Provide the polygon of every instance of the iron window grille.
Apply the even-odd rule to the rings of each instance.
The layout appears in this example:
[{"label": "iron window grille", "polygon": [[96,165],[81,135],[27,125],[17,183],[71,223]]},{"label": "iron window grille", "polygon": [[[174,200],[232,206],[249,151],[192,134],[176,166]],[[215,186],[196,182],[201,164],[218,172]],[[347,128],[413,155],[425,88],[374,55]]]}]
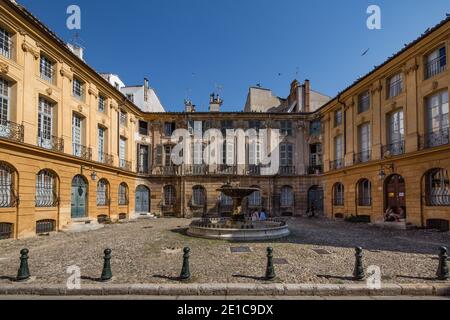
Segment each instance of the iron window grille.
[{"label": "iron window grille", "polygon": [[15,207],[18,201],[14,189],[14,181],[15,175],[13,169],[8,165],[4,163],[0,162],[0,208],[8,208]]},{"label": "iron window grille", "polygon": [[13,236],[13,224],[9,223],[0,223],[0,240],[2,240],[11,239]]},{"label": "iron window grille", "polygon": [[49,220],[41,220],[36,222],[36,234],[40,235],[45,234],[56,231],[56,222],[57,221],[48,219]]},{"label": "iron window grille", "polygon": [[450,206],[450,184],[449,180],[448,171],[444,169],[435,169],[430,171],[426,175],[426,202],[428,206]]},{"label": "iron window grille", "polygon": [[107,181],[103,179],[99,181],[97,185],[97,195],[96,193],[97,206],[105,206],[109,205],[108,191],[109,185]]},{"label": "iron window grille", "polygon": [[58,198],[56,190],[56,179],[55,175],[51,172],[47,170],[43,170],[37,174],[36,179],[36,196],[35,203],[36,207],[53,207],[57,206],[58,202]]}]

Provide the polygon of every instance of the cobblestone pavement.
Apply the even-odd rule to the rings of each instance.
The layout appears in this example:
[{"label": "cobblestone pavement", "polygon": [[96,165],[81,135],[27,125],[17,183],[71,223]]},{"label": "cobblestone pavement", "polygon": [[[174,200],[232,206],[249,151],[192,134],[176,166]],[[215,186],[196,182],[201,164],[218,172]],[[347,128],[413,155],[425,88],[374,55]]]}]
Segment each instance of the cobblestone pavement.
[{"label": "cobblestone pavement", "polygon": [[[283,283],[329,283],[336,284],[353,283],[350,279],[354,265],[354,246],[364,247],[364,266],[375,265],[381,267],[384,283],[433,283],[438,264],[437,256],[439,246],[444,245],[450,247],[450,234],[421,230],[396,231],[380,229],[372,226],[332,221],[300,218],[287,221],[293,234],[287,238],[273,242],[234,243],[220,241],[191,238],[184,234],[191,220],[181,219],[142,220],[122,224],[106,225],[104,229],[83,233],[60,233],[18,241],[0,241],[0,284],[10,284],[10,278],[16,276],[19,263],[19,250],[25,247],[30,250],[29,265],[35,284],[65,284],[69,275],[65,272],[68,266],[76,265],[81,268],[84,283],[95,283],[101,272],[103,261],[103,250],[110,247],[113,251],[112,268],[114,276],[112,283],[120,284],[147,283],[177,283],[173,278],[178,276],[181,270],[183,246],[191,246],[191,282],[200,283],[265,283],[259,277],[264,276],[266,261],[265,255],[267,246],[273,246],[275,259],[285,259],[286,264],[276,264],[277,281]],[[247,253],[231,253],[230,248],[245,246],[252,250]]]}]

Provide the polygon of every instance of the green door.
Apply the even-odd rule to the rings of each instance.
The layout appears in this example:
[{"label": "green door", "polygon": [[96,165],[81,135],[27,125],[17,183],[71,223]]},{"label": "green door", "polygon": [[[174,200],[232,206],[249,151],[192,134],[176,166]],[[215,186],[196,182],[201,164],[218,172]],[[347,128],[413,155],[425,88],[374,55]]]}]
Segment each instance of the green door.
[{"label": "green door", "polygon": [[71,215],[72,219],[83,218],[87,216],[87,212],[86,208],[87,204],[87,184],[84,178],[80,176],[77,176],[73,179],[72,184],[71,207]]}]

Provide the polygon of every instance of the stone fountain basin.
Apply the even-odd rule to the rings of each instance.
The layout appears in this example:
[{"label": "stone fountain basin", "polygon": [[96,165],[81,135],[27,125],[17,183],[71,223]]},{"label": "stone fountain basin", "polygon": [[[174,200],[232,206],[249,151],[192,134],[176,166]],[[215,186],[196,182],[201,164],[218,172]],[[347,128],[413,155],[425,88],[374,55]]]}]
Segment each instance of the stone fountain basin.
[{"label": "stone fountain basin", "polygon": [[190,226],[187,233],[190,236],[208,239],[214,239],[230,241],[256,241],[280,239],[289,236],[290,232],[286,223],[278,221],[252,222],[238,222],[227,219],[205,219],[203,220],[195,220]]}]

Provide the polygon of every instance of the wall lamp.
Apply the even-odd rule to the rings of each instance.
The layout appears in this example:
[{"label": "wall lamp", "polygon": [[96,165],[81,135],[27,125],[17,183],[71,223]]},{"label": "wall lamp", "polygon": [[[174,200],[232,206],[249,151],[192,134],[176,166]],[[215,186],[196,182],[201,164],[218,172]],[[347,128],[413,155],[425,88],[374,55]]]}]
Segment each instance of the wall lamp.
[{"label": "wall lamp", "polygon": [[83,174],[83,170],[86,169],[86,170],[90,170],[92,171],[90,175],[92,180],[95,181],[97,180],[97,173],[94,168],[94,167],[81,166],[81,174]]},{"label": "wall lamp", "polygon": [[387,176],[386,171],[389,170],[388,172],[391,173],[395,172],[395,166],[392,162],[391,164],[388,164],[382,165],[382,167],[379,173],[379,176],[380,180],[384,180],[386,177]]}]

